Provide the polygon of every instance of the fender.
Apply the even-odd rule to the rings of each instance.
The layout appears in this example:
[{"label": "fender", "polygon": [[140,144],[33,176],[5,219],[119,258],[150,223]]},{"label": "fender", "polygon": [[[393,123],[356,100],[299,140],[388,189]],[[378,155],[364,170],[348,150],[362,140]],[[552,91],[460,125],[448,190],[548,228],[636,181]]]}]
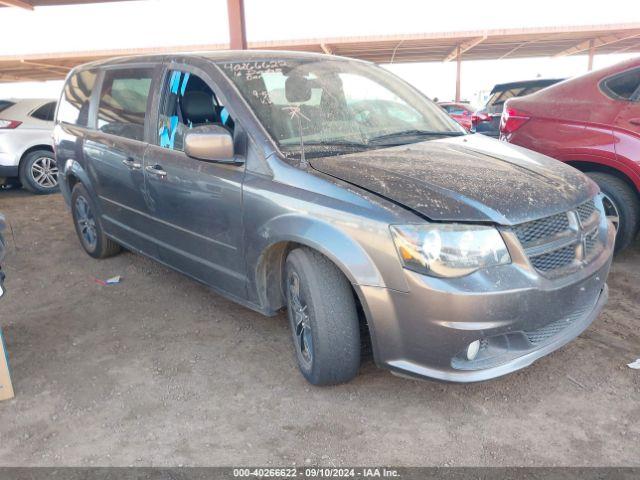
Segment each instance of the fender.
[{"label": "fender", "polygon": [[267,310],[274,311],[281,307],[283,301],[280,290],[282,265],[286,256],[285,246],[293,243],[309,247],[321,253],[331,260],[342,272],[353,286],[387,287],[382,275],[365,249],[337,226],[315,218],[311,218],[297,213],[289,213],[272,218],[258,230],[256,235],[247,241],[247,265],[257,265],[249,280],[253,284],[249,288],[255,292],[249,292],[250,297],[256,296],[259,303]]},{"label": "fender", "polygon": [[264,239],[264,243],[258,248],[262,253],[277,243],[286,242],[295,242],[313,248],[332,260],[347,277],[352,284],[369,286],[386,287],[383,277],[374,262],[363,248],[349,236],[334,225],[317,219],[297,214],[284,214],[269,220],[257,233],[257,238]]}]

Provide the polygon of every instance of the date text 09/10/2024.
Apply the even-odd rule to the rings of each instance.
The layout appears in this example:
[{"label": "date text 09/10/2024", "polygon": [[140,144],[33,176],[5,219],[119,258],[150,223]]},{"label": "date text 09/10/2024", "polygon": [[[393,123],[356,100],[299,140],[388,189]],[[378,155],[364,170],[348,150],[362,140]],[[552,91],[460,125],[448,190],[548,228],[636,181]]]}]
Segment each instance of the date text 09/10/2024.
[{"label": "date text 09/10/2024", "polygon": [[268,478],[293,478],[297,477],[306,478],[390,478],[399,477],[398,471],[394,469],[382,468],[343,468],[313,467],[299,468],[294,467],[290,468],[237,468],[233,469],[233,476],[237,478],[249,477]]}]

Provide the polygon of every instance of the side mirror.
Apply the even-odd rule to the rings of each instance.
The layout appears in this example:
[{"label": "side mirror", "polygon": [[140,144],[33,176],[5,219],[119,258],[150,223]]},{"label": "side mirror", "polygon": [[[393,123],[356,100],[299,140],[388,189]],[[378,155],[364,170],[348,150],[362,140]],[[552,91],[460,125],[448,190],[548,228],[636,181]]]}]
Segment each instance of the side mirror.
[{"label": "side mirror", "polygon": [[234,149],[233,138],[230,132],[223,127],[216,125],[207,125],[194,128],[187,132],[184,139],[184,152],[190,157],[206,161],[226,163],[236,163],[237,161],[234,156]]}]

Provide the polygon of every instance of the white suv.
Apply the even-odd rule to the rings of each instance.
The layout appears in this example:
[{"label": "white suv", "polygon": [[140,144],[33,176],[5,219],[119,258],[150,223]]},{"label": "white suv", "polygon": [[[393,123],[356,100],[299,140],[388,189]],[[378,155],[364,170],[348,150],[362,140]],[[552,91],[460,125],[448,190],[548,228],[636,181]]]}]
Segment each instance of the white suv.
[{"label": "white suv", "polygon": [[58,191],[58,170],[53,151],[51,136],[56,105],[56,101],[51,99],[12,99],[10,100],[0,100],[0,185],[16,179],[21,183],[23,187],[35,193],[43,194]]}]

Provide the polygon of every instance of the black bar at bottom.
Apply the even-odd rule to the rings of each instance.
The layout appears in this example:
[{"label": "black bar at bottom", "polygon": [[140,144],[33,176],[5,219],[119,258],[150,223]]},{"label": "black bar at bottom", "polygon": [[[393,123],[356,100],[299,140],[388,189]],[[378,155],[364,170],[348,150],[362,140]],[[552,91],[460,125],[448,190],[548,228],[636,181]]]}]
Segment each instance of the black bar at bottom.
[{"label": "black bar at bottom", "polygon": [[534,467],[530,468],[510,467],[453,467],[449,468],[441,467],[310,467],[210,467],[160,468],[142,467],[138,468],[112,467],[87,468],[81,467],[37,467],[33,468],[19,467],[0,467],[0,480],[192,480],[244,479],[283,479],[296,478],[305,480],[312,479],[347,479],[351,478],[405,480],[543,480],[574,480],[635,480],[640,478],[640,467]]}]

